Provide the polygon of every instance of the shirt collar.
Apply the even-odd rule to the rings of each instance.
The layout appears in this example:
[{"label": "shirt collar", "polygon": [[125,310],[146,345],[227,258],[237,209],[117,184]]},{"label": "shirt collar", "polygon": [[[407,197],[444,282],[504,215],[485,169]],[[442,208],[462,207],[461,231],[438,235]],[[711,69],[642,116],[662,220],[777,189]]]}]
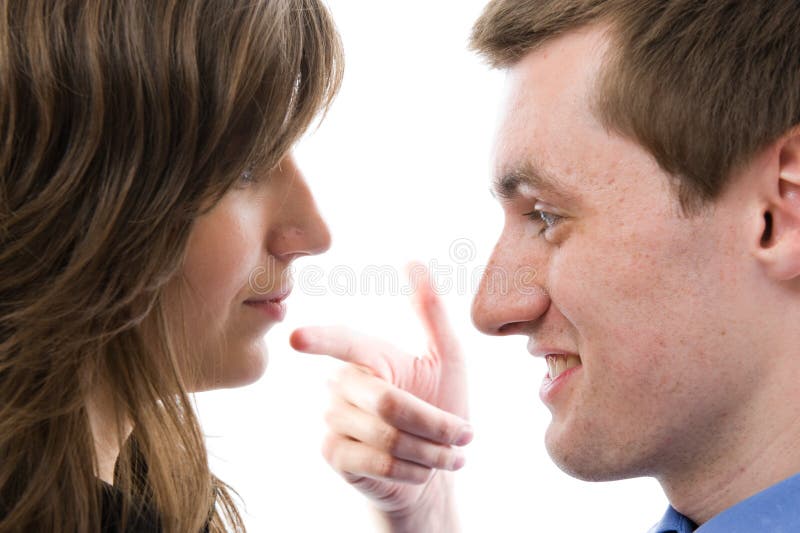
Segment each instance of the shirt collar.
[{"label": "shirt collar", "polygon": [[675,510],[672,506],[669,506],[663,517],[648,533],[689,533],[695,531],[697,526],[689,519]]},{"label": "shirt collar", "polygon": [[772,533],[786,533],[800,531],[800,473],[770,487],[759,493],[725,510],[698,528],[687,518],[676,511],[670,506],[661,521],[651,529],[649,533],[687,533],[695,531],[699,533],[751,533],[755,531],[768,531]]}]

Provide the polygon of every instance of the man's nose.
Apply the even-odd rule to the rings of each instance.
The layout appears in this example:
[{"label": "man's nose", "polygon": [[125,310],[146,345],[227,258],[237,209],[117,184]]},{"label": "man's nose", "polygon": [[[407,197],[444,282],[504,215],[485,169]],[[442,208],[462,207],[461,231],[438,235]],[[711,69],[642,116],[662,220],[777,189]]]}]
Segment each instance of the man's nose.
[{"label": "man's nose", "polygon": [[478,330],[488,335],[528,334],[531,323],[543,316],[550,304],[550,298],[543,284],[544,273],[528,257],[516,258],[512,245],[518,239],[505,239],[501,237],[492,254],[488,266],[481,279],[479,287],[472,304],[471,317]]}]

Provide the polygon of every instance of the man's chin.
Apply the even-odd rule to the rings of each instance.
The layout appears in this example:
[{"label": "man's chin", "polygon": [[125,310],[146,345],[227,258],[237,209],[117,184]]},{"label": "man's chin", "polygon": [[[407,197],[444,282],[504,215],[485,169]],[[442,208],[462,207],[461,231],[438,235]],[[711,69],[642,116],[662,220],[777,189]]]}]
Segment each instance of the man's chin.
[{"label": "man's chin", "polygon": [[622,464],[607,453],[610,447],[602,445],[599,441],[585,437],[579,438],[561,433],[551,425],[545,437],[546,450],[558,468],[570,476],[583,481],[596,482],[614,481],[638,476],[632,474],[630,464]]}]

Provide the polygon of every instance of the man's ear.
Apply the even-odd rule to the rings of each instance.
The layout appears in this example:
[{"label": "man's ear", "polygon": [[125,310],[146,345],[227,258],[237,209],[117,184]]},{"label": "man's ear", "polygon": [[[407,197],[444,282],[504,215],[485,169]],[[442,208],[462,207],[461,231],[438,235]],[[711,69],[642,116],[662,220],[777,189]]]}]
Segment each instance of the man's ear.
[{"label": "man's ear", "polygon": [[800,128],[796,128],[779,141],[778,152],[779,160],[777,176],[769,176],[766,185],[765,205],[763,212],[763,230],[757,256],[770,277],[782,281],[800,278]]}]

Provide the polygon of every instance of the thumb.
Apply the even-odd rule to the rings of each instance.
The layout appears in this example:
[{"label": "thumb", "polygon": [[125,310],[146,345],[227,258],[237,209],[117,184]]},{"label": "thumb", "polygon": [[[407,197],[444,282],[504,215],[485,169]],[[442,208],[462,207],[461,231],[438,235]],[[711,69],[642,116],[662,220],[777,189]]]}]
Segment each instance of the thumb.
[{"label": "thumb", "polygon": [[438,361],[451,363],[461,361],[461,352],[457,337],[450,324],[441,298],[437,295],[429,270],[420,262],[411,262],[406,267],[407,275],[414,288],[411,298],[411,303],[425,330],[433,358]]}]

